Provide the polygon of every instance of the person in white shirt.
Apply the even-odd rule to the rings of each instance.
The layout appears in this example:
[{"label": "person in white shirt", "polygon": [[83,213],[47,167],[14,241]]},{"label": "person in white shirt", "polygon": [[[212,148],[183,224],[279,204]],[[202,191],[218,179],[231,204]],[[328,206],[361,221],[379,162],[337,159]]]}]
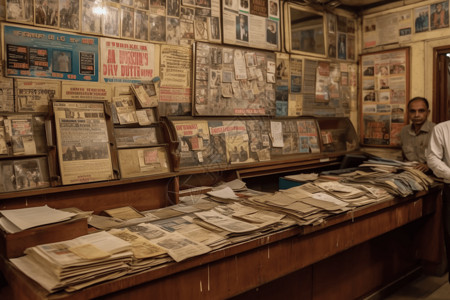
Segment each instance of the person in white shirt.
[{"label": "person in white shirt", "polygon": [[[444,234],[447,256],[447,261],[450,262],[450,121],[446,121],[436,125],[433,129],[431,135],[428,147],[426,151],[426,155],[428,167],[431,169],[436,177],[443,179],[444,183],[443,198],[443,212]],[[450,281],[450,272],[449,274],[449,283]]]}]

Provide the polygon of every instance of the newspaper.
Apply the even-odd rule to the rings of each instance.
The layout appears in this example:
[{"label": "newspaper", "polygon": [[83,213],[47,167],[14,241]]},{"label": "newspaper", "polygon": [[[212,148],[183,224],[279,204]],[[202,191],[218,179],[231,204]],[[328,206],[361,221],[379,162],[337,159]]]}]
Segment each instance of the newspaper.
[{"label": "newspaper", "polygon": [[17,108],[19,112],[48,112],[49,100],[54,99],[61,99],[61,86],[60,82],[39,80],[33,80],[15,79],[15,88],[16,96]]},{"label": "newspaper", "polygon": [[177,232],[168,232],[153,224],[144,223],[139,225],[138,233],[148,239],[153,243],[166,250],[169,255],[176,261],[178,262],[194,256],[200,255],[211,251],[211,248],[207,246],[189,239]]},{"label": "newspaper", "polygon": [[0,111],[3,112],[14,112],[14,96],[13,79],[11,78],[3,78],[3,76],[0,80]]},{"label": "newspaper", "polygon": [[120,124],[133,124],[138,123],[138,118],[137,120],[135,101],[134,96],[130,95],[125,95],[127,96],[119,96],[113,97],[113,104],[118,116]]},{"label": "newspaper", "polygon": [[54,102],[54,108],[57,140],[58,154],[63,184],[68,184],[81,183],[114,179],[113,175],[108,135],[103,103],[79,102]]},{"label": "newspaper", "polygon": [[[69,100],[98,100],[111,102],[112,98],[112,87],[107,84],[95,83],[95,84],[84,82],[69,82],[63,81],[61,84],[61,99]],[[58,97],[55,98],[58,99]]]},{"label": "newspaper", "polygon": [[122,178],[128,178],[160,173],[169,172],[169,166],[167,153],[165,147],[153,147],[151,148],[118,149],[118,154],[119,164]]},{"label": "newspaper", "polygon": [[17,209],[7,210],[0,210],[0,214],[4,216],[0,220],[0,226],[8,232],[13,233],[23,230],[38,226],[59,222],[67,220],[74,216],[76,214],[50,208],[46,204],[45,206],[28,208]]},{"label": "newspaper", "polygon": [[213,210],[209,210],[211,211],[198,212],[194,214],[204,221],[220,228],[229,232],[236,233],[249,233],[255,231],[259,229],[259,227],[250,223],[249,223],[228,217]]}]

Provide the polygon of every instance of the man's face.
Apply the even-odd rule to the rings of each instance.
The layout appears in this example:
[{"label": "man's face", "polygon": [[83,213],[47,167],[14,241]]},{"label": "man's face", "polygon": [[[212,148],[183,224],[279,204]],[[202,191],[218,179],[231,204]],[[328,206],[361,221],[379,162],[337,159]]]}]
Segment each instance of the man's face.
[{"label": "man's face", "polygon": [[408,111],[409,117],[412,123],[416,126],[420,126],[426,121],[428,116],[429,110],[423,100],[417,100],[410,103]]}]

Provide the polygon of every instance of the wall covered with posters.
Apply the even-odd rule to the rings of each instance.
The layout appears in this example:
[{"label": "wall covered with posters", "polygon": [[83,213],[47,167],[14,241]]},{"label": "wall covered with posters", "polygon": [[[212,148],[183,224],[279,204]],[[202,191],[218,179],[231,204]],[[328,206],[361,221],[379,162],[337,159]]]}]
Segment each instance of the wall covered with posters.
[{"label": "wall covered with posters", "polygon": [[[203,86],[197,87],[193,76],[196,72],[194,65],[199,61],[193,58],[197,52],[192,50],[197,41],[211,45],[222,44],[243,46],[243,51],[259,50],[272,51],[277,57],[275,63],[276,70],[268,76],[251,73],[252,67],[232,69],[234,77],[223,83],[245,86],[231,90],[231,94],[246,89],[248,98],[260,98],[263,92],[257,88],[244,88],[250,86],[258,86],[267,91],[267,96],[274,105],[261,110],[255,114],[284,116],[303,115],[351,116],[351,102],[356,96],[356,69],[354,65],[356,47],[355,42],[355,28],[356,20],[347,13],[343,15],[328,14],[326,21],[330,49],[321,57],[303,62],[303,55],[278,60],[279,55],[284,52],[283,41],[285,28],[283,2],[272,0],[105,0],[27,0],[23,1],[5,0],[2,34],[4,80],[6,89],[8,79],[13,77],[60,80],[61,85],[68,81],[80,82],[79,89],[84,89],[84,82],[98,82],[103,89],[107,85],[104,101],[123,92],[115,92],[116,87],[147,80],[157,80],[160,87],[161,115],[191,115],[197,112],[191,108],[203,100],[202,91]],[[316,73],[320,60],[326,60],[333,75],[333,81],[322,81],[326,76]],[[0,110],[14,113],[13,107],[17,107],[17,97],[12,93],[10,98],[3,97]],[[338,43],[338,37],[345,38],[346,48],[345,54],[332,50]],[[242,115],[254,115],[256,110],[238,105]],[[230,101],[230,95],[225,93],[218,96],[221,102]],[[229,111],[219,112],[213,115],[230,115]],[[339,97],[346,99],[341,104]],[[169,80],[163,77],[171,75]]]},{"label": "wall covered with posters", "polygon": [[[324,51],[318,55],[293,51],[285,47],[285,37],[290,35],[292,24],[285,22],[286,5],[277,0],[4,0],[4,10],[0,9],[2,60],[0,83],[0,172],[15,181],[0,181],[0,191],[12,191],[33,188],[149,175],[170,172],[167,147],[162,139],[158,120],[159,116],[191,116],[195,119],[204,116],[246,118],[246,126],[252,127],[252,118],[298,116],[350,117],[355,120],[357,85],[356,53],[357,49],[356,20],[349,12],[323,14],[323,27],[301,29],[304,41],[311,32],[326,36],[315,45]],[[259,149],[247,139],[229,144],[257,154],[248,162],[271,159],[266,147],[272,143],[284,154],[289,153],[290,145],[300,145],[296,125],[265,129],[271,131],[260,135],[263,148]],[[316,142],[310,140],[302,152],[295,147],[292,153],[314,153]],[[88,109],[98,101],[104,101],[104,107],[92,112]],[[286,145],[267,139],[276,135],[286,138]],[[35,174],[36,181],[25,180],[24,173]],[[94,166],[104,164],[100,175]],[[51,182],[52,178],[64,178],[61,182]],[[116,140],[116,148],[107,140]],[[46,153],[48,144],[54,153]],[[302,11],[304,7],[296,5],[295,9]],[[120,170],[111,174],[110,159],[113,170]]]}]

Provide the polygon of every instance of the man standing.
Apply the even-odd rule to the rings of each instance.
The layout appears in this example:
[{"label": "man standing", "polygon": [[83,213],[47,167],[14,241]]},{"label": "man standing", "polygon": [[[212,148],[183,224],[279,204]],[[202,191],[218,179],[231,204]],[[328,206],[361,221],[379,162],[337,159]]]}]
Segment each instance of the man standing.
[{"label": "man standing", "polygon": [[[447,261],[450,262],[450,120],[436,125],[432,131],[428,147],[426,151],[426,156],[428,165],[436,177],[442,178],[445,183],[443,191],[443,211],[444,237],[447,255]],[[449,274],[449,283],[450,281],[450,272]]]},{"label": "man standing", "polygon": [[425,150],[427,149],[430,134],[435,124],[427,120],[429,112],[429,104],[426,98],[422,97],[415,97],[408,102],[408,113],[411,124],[403,127],[400,133],[400,141],[402,149],[402,153],[405,160],[418,162],[415,168],[423,172],[427,172],[429,169],[426,162]]}]

